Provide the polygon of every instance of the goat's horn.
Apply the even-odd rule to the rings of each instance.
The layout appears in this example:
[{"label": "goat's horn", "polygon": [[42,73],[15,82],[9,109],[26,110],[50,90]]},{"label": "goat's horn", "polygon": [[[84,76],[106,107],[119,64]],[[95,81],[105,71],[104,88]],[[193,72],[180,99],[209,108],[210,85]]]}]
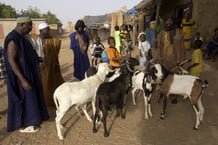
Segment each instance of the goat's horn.
[{"label": "goat's horn", "polygon": [[108,65],[107,70],[110,72],[114,72],[116,70],[111,69]]},{"label": "goat's horn", "polygon": [[134,70],[130,68],[129,64],[127,64],[127,68],[130,72],[134,72]]}]

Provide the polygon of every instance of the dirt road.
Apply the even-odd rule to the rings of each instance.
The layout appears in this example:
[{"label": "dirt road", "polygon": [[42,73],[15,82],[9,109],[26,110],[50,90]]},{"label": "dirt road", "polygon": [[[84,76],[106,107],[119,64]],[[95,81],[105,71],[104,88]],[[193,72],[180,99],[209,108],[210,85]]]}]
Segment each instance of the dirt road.
[{"label": "dirt road", "polygon": [[[88,122],[85,116],[79,117],[74,108],[71,109],[66,115],[62,121],[66,127],[63,131],[65,135],[65,141],[60,141],[57,136],[56,129],[54,120],[55,116],[55,107],[48,107],[50,119],[42,124],[39,132],[31,134],[22,134],[18,130],[10,133],[6,132],[6,126],[7,98],[6,87],[0,88],[0,110],[1,114],[0,125],[0,145],[17,145],[15,144],[24,145],[218,145],[218,103],[217,94],[218,74],[217,76],[218,69],[217,64],[208,60],[204,62],[204,70],[202,78],[207,79],[209,83],[209,87],[202,99],[205,110],[204,120],[198,131],[193,130],[192,128],[195,122],[195,114],[188,100],[179,99],[177,105],[169,103],[167,116],[165,120],[160,120],[161,104],[157,103],[158,97],[153,96],[152,107],[153,117],[148,120],[144,120],[144,102],[139,93],[137,96],[137,105],[133,106],[132,101],[131,94],[128,95],[126,118],[124,120],[120,118],[114,118],[115,112],[111,113],[107,123],[110,128],[110,136],[106,138],[103,135],[103,127],[101,126],[96,134],[92,134],[92,124]],[[62,48],[59,56],[60,60],[62,73],[66,81],[73,81],[72,74],[73,70],[72,65],[73,59],[73,55],[69,47],[69,39],[63,39],[62,44]],[[89,114],[92,113],[89,106]]]}]

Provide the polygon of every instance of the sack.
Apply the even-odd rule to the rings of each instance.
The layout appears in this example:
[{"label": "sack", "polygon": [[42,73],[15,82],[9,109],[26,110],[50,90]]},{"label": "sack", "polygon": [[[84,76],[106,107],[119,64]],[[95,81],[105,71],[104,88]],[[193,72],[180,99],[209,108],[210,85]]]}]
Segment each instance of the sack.
[{"label": "sack", "polygon": [[110,62],[108,58],[107,52],[105,51],[104,50],[101,54],[102,62],[105,62],[109,64]]}]

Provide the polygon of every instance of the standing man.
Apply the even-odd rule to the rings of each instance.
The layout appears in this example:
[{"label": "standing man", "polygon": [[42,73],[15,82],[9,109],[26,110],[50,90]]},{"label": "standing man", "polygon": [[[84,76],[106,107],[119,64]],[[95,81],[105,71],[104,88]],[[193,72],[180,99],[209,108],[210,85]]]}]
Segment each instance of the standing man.
[{"label": "standing man", "polygon": [[21,127],[20,132],[36,132],[40,129],[38,127],[43,121],[48,120],[49,116],[45,105],[43,93],[39,68],[39,64],[37,55],[30,41],[25,36],[31,32],[32,28],[32,20],[28,17],[22,16],[17,18],[17,24],[14,30],[11,31],[7,36],[4,43],[5,44],[4,49],[5,47],[4,53],[5,63],[7,74],[7,84],[8,102],[7,131],[13,131]]},{"label": "standing man", "polygon": [[[176,27],[174,20],[172,17],[168,17],[165,22],[165,26],[164,27],[158,35],[157,52],[157,59],[160,59],[161,64],[167,68],[169,70],[173,69],[176,65],[177,64],[185,60],[185,51],[183,37],[184,35],[182,29]],[[173,94],[173,98],[172,103],[175,104],[177,103],[177,96]]]},{"label": "standing man", "polygon": [[73,74],[77,79],[81,80],[85,78],[85,73],[88,69],[90,66],[90,64],[87,52],[88,51],[89,41],[89,34],[90,33],[86,32],[86,26],[83,20],[78,20],[75,25],[75,29],[76,31],[71,34],[70,35],[70,49],[72,49],[74,54],[74,74]]},{"label": "standing man", "polygon": [[157,52],[157,59],[161,59],[161,63],[169,70],[171,70],[174,66],[175,68],[176,63],[179,63],[185,60],[185,54],[183,38],[183,33],[181,29],[177,28],[176,27],[174,21],[172,17],[168,17],[165,22],[165,26],[158,35]]},{"label": "standing man", "polygon": [[39,36],[36,40],[38,48],[36,50],[37,53],[40,61],[40,71],[42,80],[43,92],[45,98],[45,102],[47,106],[53,106],[54,104],[53,98],[53,94],[55,90],[58,86],[64,82],[64,80],[62,76],[59,61],[58,56],[61,46],[61,40],[54,38],[50,35],[50,28],[47,23],[43,22],[44,23],[40,23],[38,28],[40,32]]}]

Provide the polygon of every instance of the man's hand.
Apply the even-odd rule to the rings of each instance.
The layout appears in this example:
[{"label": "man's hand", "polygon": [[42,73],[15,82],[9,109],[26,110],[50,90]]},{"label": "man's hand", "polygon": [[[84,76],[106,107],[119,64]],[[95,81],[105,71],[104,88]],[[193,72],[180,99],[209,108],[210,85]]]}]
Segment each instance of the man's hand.
[{"label": "man's hand", "polygon": [[22,79],[21,84],[25,91],[26,90],[27,91],[32,89],[31,85],[25,80],[23,80]]}]

